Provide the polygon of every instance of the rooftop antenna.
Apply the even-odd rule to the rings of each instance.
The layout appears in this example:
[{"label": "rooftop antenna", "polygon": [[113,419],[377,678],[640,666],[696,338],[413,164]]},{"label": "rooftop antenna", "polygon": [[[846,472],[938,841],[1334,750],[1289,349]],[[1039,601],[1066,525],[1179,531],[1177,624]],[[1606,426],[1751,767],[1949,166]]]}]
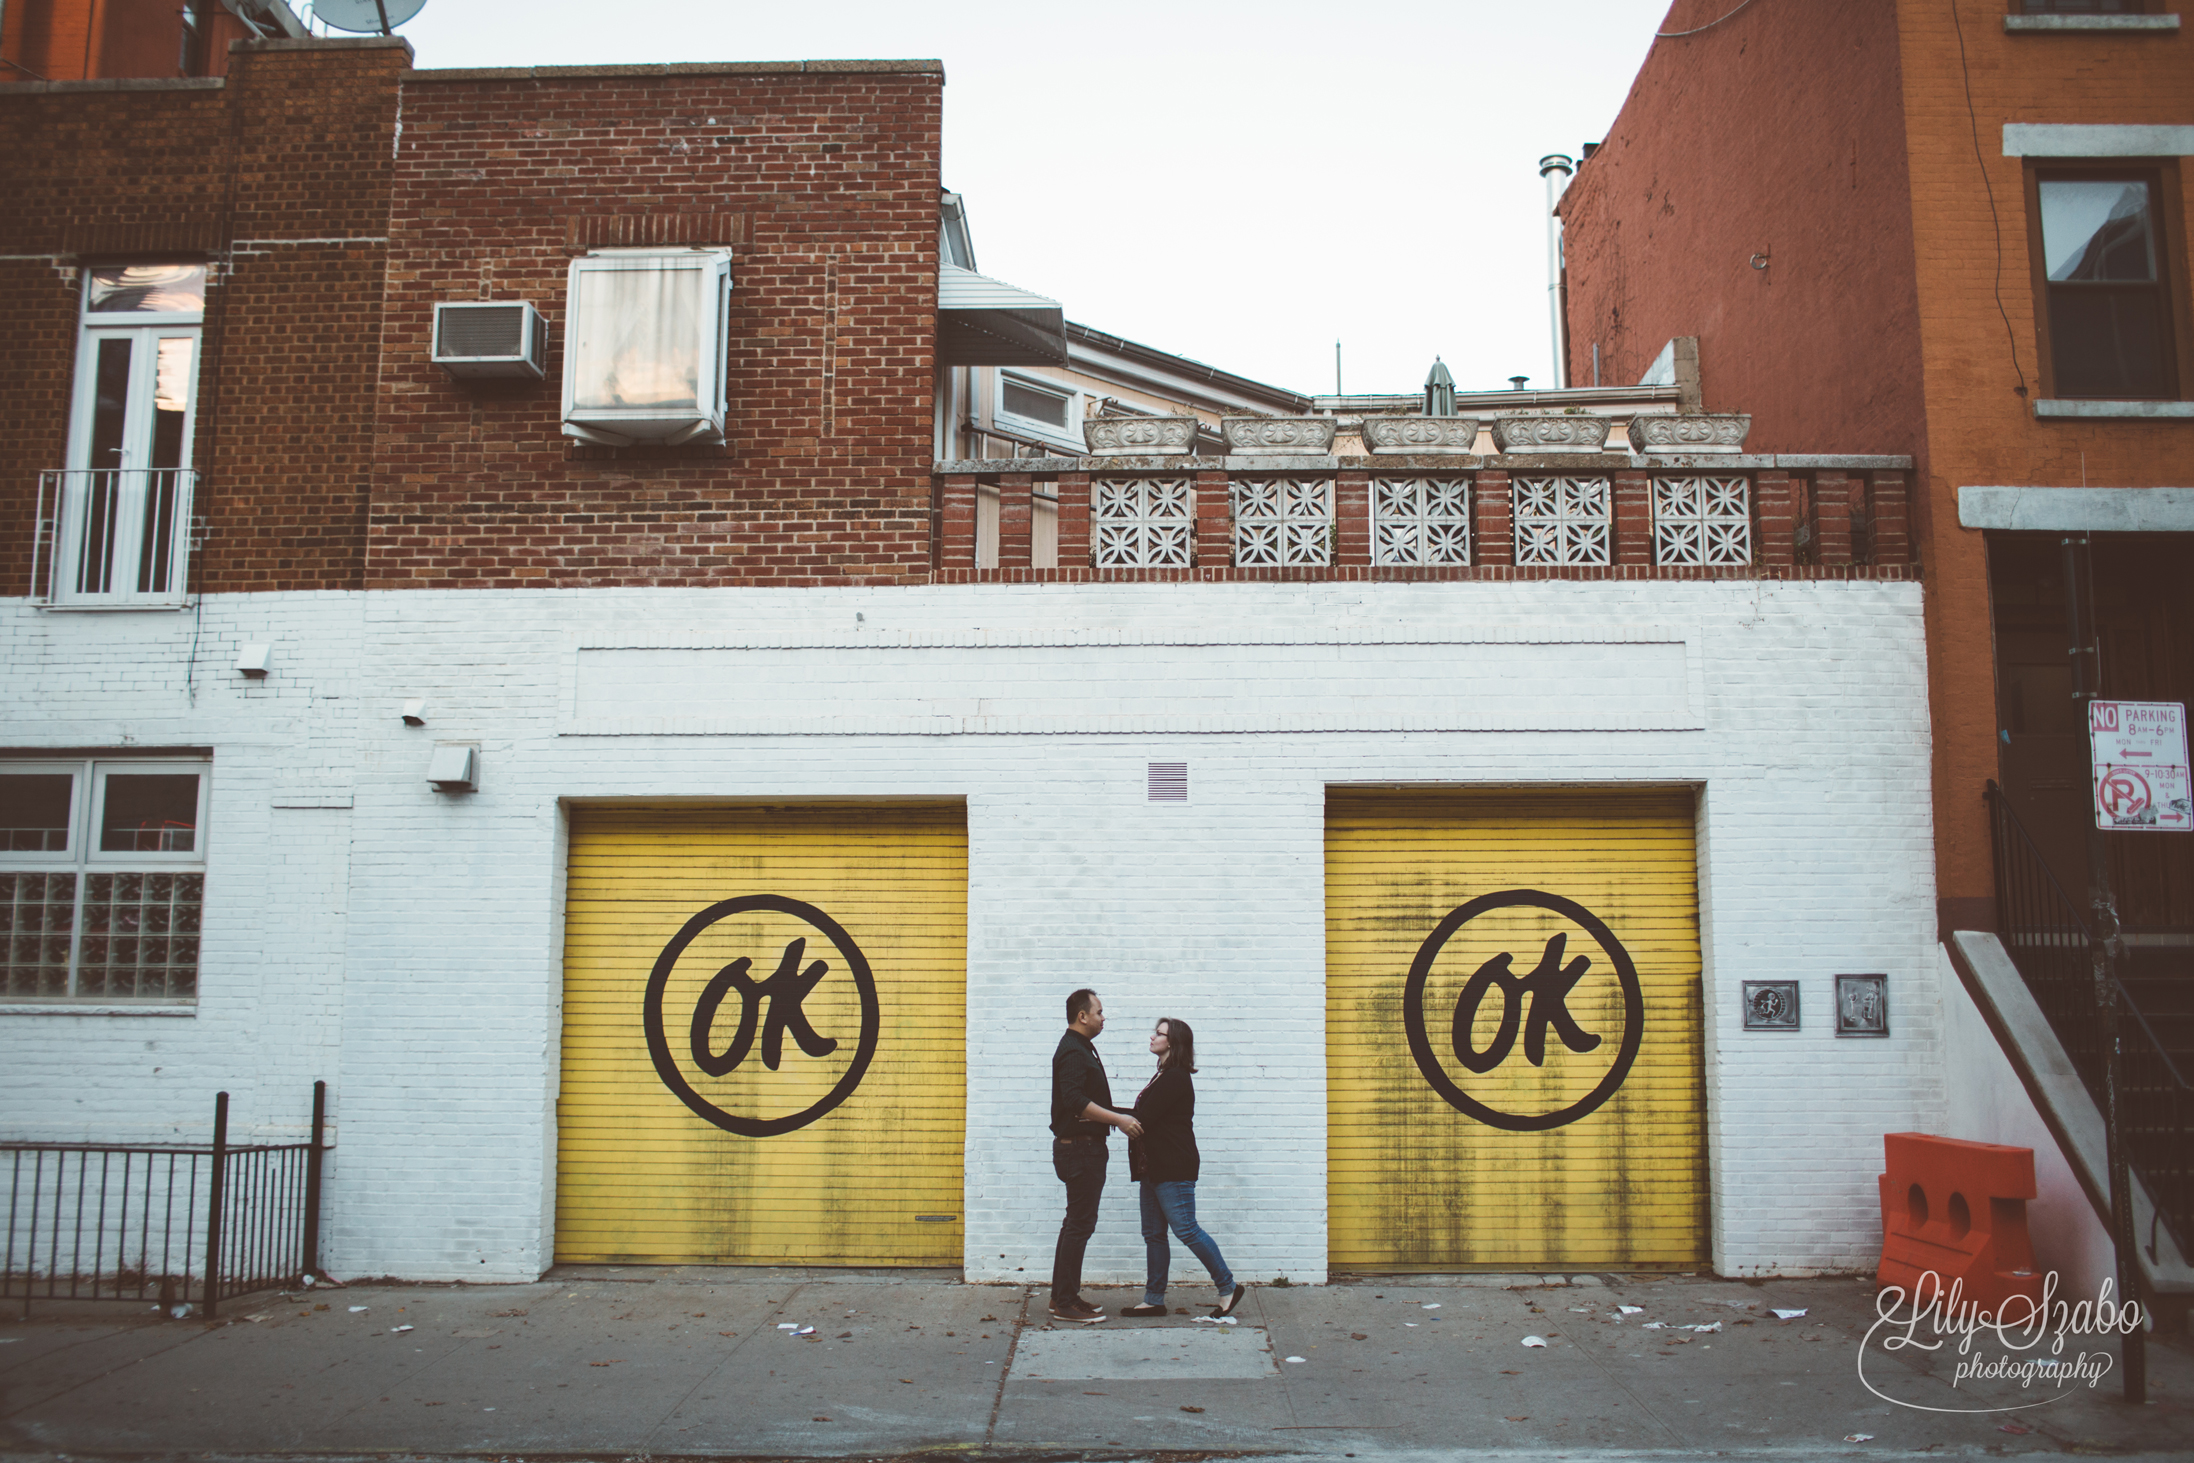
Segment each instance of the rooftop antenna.
[{"label": "rooftop antenna", "polygon": [[1342,342],[1337,340],[1335,346],[1335,396],[1343,395],[1342,384]]},{"label": "rooftop antenna", "polygon": [[426,0],[313,0],[313,16],[334,29],[361,34],[392,35],[394,27],[413,19],[424,7]]}]

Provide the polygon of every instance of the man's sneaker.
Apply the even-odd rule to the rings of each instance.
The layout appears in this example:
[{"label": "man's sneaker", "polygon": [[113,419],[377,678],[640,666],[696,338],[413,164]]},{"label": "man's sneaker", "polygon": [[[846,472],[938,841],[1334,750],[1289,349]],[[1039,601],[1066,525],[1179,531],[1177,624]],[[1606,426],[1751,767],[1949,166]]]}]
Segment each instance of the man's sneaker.
[{"label": "man's sneaker", "polygon": [[1070,1304],[1053,1304],[1048,1313],[1056,1320],[1087,1324],[1106,1321],[1108,1317],[1102,1311],[1083,1303]]}]

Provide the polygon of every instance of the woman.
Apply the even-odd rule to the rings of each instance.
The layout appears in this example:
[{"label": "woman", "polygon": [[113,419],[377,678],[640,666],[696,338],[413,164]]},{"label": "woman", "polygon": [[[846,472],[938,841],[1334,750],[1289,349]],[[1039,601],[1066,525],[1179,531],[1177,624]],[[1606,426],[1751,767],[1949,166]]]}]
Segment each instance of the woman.
[{"label": "woman", "polygon": [[1129,1145],[1130,1173],[1140,1183],[1142,1228],[1146,1244],[1146,1291],[1141,1304],[1122,1309],[1123,1316],[1160,1316],[1166,1314],[1165,1295],[1170,1265],[1169,1228],[1207,1268],[1217,1289],[1216,1318],[1232,1314],[1246,1293],[1246,1285],[1236,1284],[1215,1242],[1196,1222],[1194,1192],[1201,1162],[1193,1132],[1194,1092],[1191,1075],[1195,1070],[1193,1032],[1187,1023],[1171,1018],[1158,1021],[1148,1044],[1159,1066],[1135,1102],[1134,1115],[1143,1126],[1143,1136]]}]

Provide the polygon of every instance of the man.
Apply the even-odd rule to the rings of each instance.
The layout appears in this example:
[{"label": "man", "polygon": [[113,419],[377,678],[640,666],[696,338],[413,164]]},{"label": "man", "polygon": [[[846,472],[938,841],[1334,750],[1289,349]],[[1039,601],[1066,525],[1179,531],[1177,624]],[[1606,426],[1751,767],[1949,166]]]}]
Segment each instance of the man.
[{"label": "man", "polygon": [[1067,1026],[1053,1057],[1051,1123],[1055,1171],[1067,1189],[1067,1206],[1056,1246],[1049,1312],[1057,1320],[1091,1323],[1106,1321],[1105,1312],[1083,1300],[1079,1292],[1086,1244],[1095,1227],[1106,1172],[1109,1129],[1117,1127],[1131,1139],[1141,1137],[1142,1127],[1131,1114],[1113,1111],[1109,1082],[1092,1043],[1106,1023],[1102,1003],[1092,989],[1076,989],[1066,1000]]}]

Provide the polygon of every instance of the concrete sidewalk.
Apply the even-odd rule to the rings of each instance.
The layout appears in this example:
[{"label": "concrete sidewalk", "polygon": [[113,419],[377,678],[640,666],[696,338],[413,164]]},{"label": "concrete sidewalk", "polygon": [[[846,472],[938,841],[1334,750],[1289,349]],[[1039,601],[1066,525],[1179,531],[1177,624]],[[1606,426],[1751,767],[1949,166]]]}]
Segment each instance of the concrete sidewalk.
[{"label": "concrete sidewalk", "polygon": [[[1954,1343],[1934,1353],[1861,1344],[1876,1319],[1871,1281],[1588,1276],[1375,1277],[1313,1288],[1254,1287],[1231,1328],[1185,1316],[1069,1327],[1051,1324],[1038,1289],[960,1284],[956,1273],[585,1267],[522,1286],[355,1285],[232,1301],[218,1322],[162,1320],[148,1307],[41,1302],[0,1322],[0,1451],[21,1455],[832,1456],[948,1451],[988,1455],[1310,1454],[1367,1459],[1450,1452],[1576,1457],[1615,1452],[1780,1457],[1919,1452],[2194,1455],[2194,1355],[2184,1338],[2150,1338],[2151,1404],[2125,1405],[2114,1371],[2093,1387],[1954,1381]],[[1112,1311],[1139,1299],[1139,1290],[1089,1290]],[[2075,1336],[2064,1354],[2115,1352]]]}]

